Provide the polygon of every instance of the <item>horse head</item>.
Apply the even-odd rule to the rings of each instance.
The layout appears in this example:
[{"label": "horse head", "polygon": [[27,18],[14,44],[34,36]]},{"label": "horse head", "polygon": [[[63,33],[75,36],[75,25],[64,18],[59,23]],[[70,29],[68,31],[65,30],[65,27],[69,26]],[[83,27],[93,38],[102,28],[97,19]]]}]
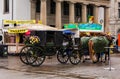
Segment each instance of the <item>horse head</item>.
[{"label": "horse head", "polygon": [[113,40],[114,39],[116,39],[110,35],[106,34],[105,36],[109,42],[109,44],[111,44]]}]

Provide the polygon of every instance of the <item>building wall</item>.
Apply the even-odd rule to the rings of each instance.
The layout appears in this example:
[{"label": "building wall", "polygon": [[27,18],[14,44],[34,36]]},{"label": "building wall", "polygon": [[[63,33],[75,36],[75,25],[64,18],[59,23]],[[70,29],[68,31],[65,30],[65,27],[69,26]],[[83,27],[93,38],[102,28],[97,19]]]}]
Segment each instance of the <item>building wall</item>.
[{"label": "building wall", "polygon": [[[104,27],[104,8],[103,7],[99,7],[98,18],[98,23],[100,24]],[[102,29],[104,30],[104,28]]]},{"label": "building wall", "polygon": [[[30,16],[31,17],[30,15],[31,11],[30,13],[31,8],[30,10],[31,5],[30,4],[30,0],[13,0],[14,2],[13,3],[13,19],[16,20],[30,20]],[[6,13],[5,15],[4,10],[4,0],[0,0],[0,28],[2,28],[2,20],[7,19],[12,20],[12,0],[10,0],[9,1],[9,13]]]},{"label": "building wall", "polygon": [[[94,4],[98,6],[102,6],[98,8],[100,9],[97,11],[99,11],[98,14],[98,23],[100,23],[100,20],[103,20],[102,24],[104,27],[104,8],[102,7],[109,7],[109,1],[108,0],[106,1],[107,0],[96,1],[92,0],[94,1],[89,0],[85,1],[86,0],[79,0],[81,1],[77,0],[63,0],[65,1],[67,1],[69,4],[69,1],[72,1],[74,4],[77,3],[83,4],[81,3],[88,4],[93,4],[94,6]],[[50,14],[50,0],[47,0],[47,25],[55,25],[55,14]],[[61,9],[62,23],[62,27],[64,24],[68,24],[69,22],[69,15],[64,15],[63,12],[63,2],[62,0],[61,5]],[[40,13],[36,13],[36,18],[34,19],[40,19]],[[79,17],[75,16],[75,23],[78,23],[78,18]]]},{"label": "building wall", "polygon": [[31,3],[30,0],[14,0],[14,2],[15,8],[14,6],[15,10],[14,8],[15,12],[14,19],[23,20],[30,20],[31,19],[30,16],[30,11],[31,13],[30,9],[31,11],[30,7],[31,9],[30,4]]},{"label": "building wall", "polygon": [[120,33],[120,32],[117,31],[120,29],[120,19],[118,13],[119,15],[118,10],[118,4],[120,1],[120,0],[111,0],[111,4],[110,13],[110,32],[113,33],[111,34],[117,38],[117,34]]},{"label": "building wall", "polygon": [[12,0],[10,0],[10,4],[9,7],[10,5],[9,12],[10,13],[5,14],[4,11],[4,0],[0,0],[0,28],[2,28],[2,20],[5,19],[13,19],[11,18],[12,14],[12,9],[11,11],[12,5]]}]

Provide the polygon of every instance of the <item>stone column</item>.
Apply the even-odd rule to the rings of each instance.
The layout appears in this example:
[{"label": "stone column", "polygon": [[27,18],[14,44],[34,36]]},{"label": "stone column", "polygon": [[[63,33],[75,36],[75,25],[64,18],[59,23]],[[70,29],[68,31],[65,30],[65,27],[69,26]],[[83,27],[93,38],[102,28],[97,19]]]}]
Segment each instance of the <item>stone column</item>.
[{"label": "stone column", "polygon": [[47,9],[46,11],[47,6],[46,8],[47,0],[41,0],[41,9],[40,13],[41,11],[40,18],[42,22],[42,24],[46,25],[47,23]]},{"label": "stone column", "polygon": [[98,23],[98,14],[99,8],[96,4],[94,7],[94,22],[97,23]]},{"label": "stone column", "polygon": [[62,28],[62,24],[61,17],[62,19],[61,14],[61,0],[56,0],[56,16],[55,17],[56,21],[55,19],[56,27],[60,29]]},{"label": "stone column", "polygon": [[109,32],[109,7],[104,7],[104,28],[105,32]]},{"label": "stone column", "polygon": [[34,20],[36,19],[36,0],[30,0],[31,2],[31,19]]},{"label": "stone column", "polygon": [[85,22],[83,23],[87,22],[87,4],[82,4],[82,22]]},{"label": "stone column", "polygon": [[69,23],[74,23],[75,21],[75,14],[74,3],[73,2],[69,2]]}]

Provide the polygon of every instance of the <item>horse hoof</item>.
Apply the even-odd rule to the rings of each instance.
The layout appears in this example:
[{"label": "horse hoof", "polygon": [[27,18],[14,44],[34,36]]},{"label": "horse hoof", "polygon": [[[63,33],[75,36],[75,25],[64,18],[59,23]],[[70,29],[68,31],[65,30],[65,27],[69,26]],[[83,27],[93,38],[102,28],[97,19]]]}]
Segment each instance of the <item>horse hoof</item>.
[{"label": "horse hoof", "polygon": [[93,61],[93,64],[97,63],[97,61]]},{"label": "horse hoof", "polygon": [[103,61],[103,63],[106,63],[106,61]]},{"label": "horse hoof", "polygon": [[85,63],[85,60],[83,60],[82,63]]}]

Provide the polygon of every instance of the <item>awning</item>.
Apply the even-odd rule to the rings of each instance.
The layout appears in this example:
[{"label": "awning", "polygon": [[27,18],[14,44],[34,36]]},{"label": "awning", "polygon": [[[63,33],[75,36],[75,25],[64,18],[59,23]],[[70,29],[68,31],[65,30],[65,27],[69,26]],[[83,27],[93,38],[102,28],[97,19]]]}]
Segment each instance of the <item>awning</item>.
[{"label": "awning", "polygon": [[24,33],[28,31],[29,30],[33,30],[38,31],[42,30],[40,31],[63,31],[57,28],[45,25],[41,24],[25,24],[27,25],[18,26],[6,28],[4,29],[8,29],[8,33]]}]

